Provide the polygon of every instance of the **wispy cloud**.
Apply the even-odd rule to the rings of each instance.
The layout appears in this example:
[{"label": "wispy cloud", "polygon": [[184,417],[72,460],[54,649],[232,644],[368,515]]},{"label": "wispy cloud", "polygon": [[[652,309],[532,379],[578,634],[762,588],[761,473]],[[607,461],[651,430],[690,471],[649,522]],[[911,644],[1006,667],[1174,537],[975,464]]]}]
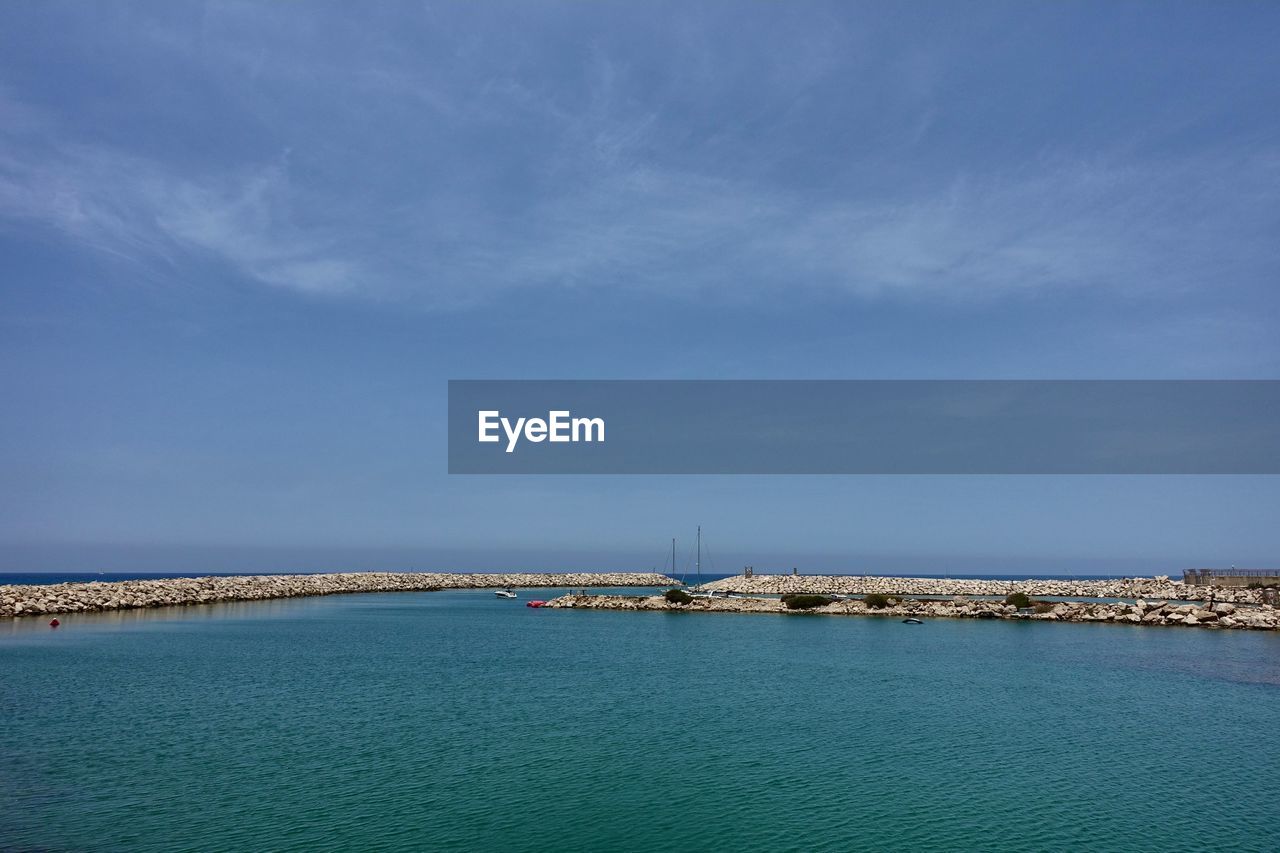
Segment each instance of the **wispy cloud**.
[{"label": "wispy cloud", "polygon": [[52,228],[67,240],[91,250],[120,257],[180,280],[190,265],[225,264],[239,274],[262,283],[317,295],[354,293],[370,285],[358,259],[344,253],[332,228],[300,225],[293,209],[298,202],[285,161],[214,175],[177,174],[157,162],[100,147],[68,146],[49,139],[25,157],[12,153],[0,154],[0,219]]},{"label": "wispy cloud", "polygon": [[[651,293],[741,299],[807,290],[864,299],[976,300],[1070,288],[1125,294],[1216,286],[1280,271],[1280,253],[1269,238],[1280,226],[1280,168],[1276,150],[1226,139],[1159,155],[1136,156],[1132,145],[1072,153],[1070,145],[1031,149],[1014,161],[944,159],[912,175],[900,163],[955,114],[945,101],[948,53],[910,44],[887,58],[875,85],[891,87],[887,106],[865,85],[849,111],[879,127],[807,127],[830,116],[810,95],[851,97],[842,76],[863,72],[878,46],[864,27],[779,22],[807,47],[762,63],[706,39],[707,22],[681,18],[665,77],[624,44],[589,41],[580,66],[562,67],[554,50],[563,22],[553,21],[543,54],[468,22],[451,33],[417,33],[440,50],[426,58],[394,34],[346,45],[334,27],[297,27],[298,17],[265,7],[231,5],[209,11],[195,28],[132,20],[114,36],[120,49],[144,47],[169,63],[197,63],[194,73],[215,92],[216,125],[260,128],[256,144],[197,159],[118,134],[106,137],[55,106],[37,110],[0,88],[0,227],[49,228],[76,245],[154,268],[172,279],[207,268],[311,296],[392,299],[432,306],[483,304],[511,290],[534,288],[620,288]],[[167,105],[165,132],[179,119],[202,127],[201,107]],[[850,148],[821,141],[823,130]]]},{"label": "wispy cloud", "polygon": [[[1064,287],[1094,287],[1130,294],[1203,285],[1206,275],[1232,276],[1237,260],[1257,260],[1258,241],[1279,219],[1280,175],[1267,160],[1245,155],[1210,156],[1138,164],[1118,162],[1048,162],[1003,174],[958,177],[932,192],[885,203],[842,202],[801,213],[774,238],[775,251],[797,272],[866,296],[900,293],[950,294],[969,297]],[[1275,194],[1253,202],[1244,201],[1264,185]],[[1280,260],[1276,253],[1263,250],[1268,264]]]},{"label": "wispy cloud", "polygon": [[293,211],[298,198],[291,188],[287,166],[281,163],[215,182],[162,181],[155,184],[155,195],[143,201],[143,207],[152,210],[157,229],[169,240],[205,251],[228,262],[249,277],[273,286],[289,288],[310,294],[325,295],[353,292],[378,285],[369,281],[359,262],[343,252],[333,228],[299,225]]},{"label": "wispy cloud", "polygon": [[1276,251],[1258,249],[1268,230],[1280,224],[1274,198],[1280,197],[1280,175],[1269,160],[1247,157],[1242,160],[1192,160],[1135,165],[1048,163],[1033,173],[962,178],[915,197],[815,200],[801,194],[712,176],[639,168],[607,174],[569,194],[543,200],[518,221],[478,223],[469,258],[486,280],[507,288],[529,283],[579,287],[612,286],[671,292],[688,291],[756,294],[805,288],[872,298],[916,297],[978,299],[1056,288],[1098,288],[1125,294],[1203,286],[1239,275],[1242,266],[1277,264]]},{"label": "wispy cloud", "polygon": [[505,290],[529,287],[619,287],[675,294],[687,290],[740,295],[800,287],[878,298],[906,295],[972,299],[1061,287],[1093,287],[1125,292],[1197,286],[1233,273],[1240,264],[1275,264],[1275,253],[1256,242],[1277,225],[1280,173],[1275,159],[1253,155],[1131,164],[1060,162],[1005,175],[961,176],[928,192],[893,198],[814,200],[805,194],[739,179],[638,165],[627,153],[643,147],[648,122],[610,122],[607,117],[582,123],[573,139],[583,163],[576,185],[519,199],[438,198],[400,204],[397,213],[318,181],[300,186],[286,151],[272,161],[210,174],[181,171],[130,153],[42,138],[0,153],[0,215],[12,222],[41,223],[90,248],[182,273],[182,264],[217,261],[249,279],[307,294],[391,297],[440,305],[482,302]]}]

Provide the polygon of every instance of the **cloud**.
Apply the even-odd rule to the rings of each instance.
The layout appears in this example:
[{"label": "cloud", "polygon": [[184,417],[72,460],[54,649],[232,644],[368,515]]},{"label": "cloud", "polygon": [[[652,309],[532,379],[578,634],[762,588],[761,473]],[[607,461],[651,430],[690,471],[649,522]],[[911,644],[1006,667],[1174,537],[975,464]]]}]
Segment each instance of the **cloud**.
[{"label": "cloud", "polygon": [[153,183],[153,194],[143,205],[151,210],[158,230],[170,241],[199,249],[228,263],[253,280],[314,295],[331,295],[359,291],[368,281],[359,264],[333,246],[336,240],[321,227],[308,227],[298,224],[291,209],[295,199],[285,165],[269,165],[242,175],[215,182],[197,183],[170,180]]},{"label": "cloud", "polygon": [[1249,157],[1219,161],[1207,158],[1139,165],[1048,163],[1031,172],[956,178],[946,185],[903,197],[814,199],[806,194],[703,175],[640,168],[606,175],[570,194],[541,201],[521,222],[490,223],[480,261],[487,279],[509,288],[531,283],[578,287],[619,286],[643,290],[757,293],[802,289],[848,294],[861,298],[986,299],[1063,288],[1096,288],[1127,295],[1221,284],[1276,264],[1276,253],[1264,236],[1279,223],[1275,202],[1278,173],[1273,162]]},{"label": "cloud", "polygon": [[[708,38],[724,21],[686,18],[674,41],[650,34],[644,51],[624,39],[578,39],[578,15],[537,17],[539,39],[516,38],[487,18],[409,23],[380,21],[379,38],[348,38],[346,26],[307,24],[269,7],[233,4],[210,8],[196,24],[131,19],[92,35],[92,44],[121,61],[137,53],[140,70],[107,112],[113,132],[105,133],[66,104],[39,110],[0,87],[0,229],[47,228],[77,247],[119,258],[169,280],[221,274],[312,297],[391,300],[434,308],[487,304],[515,290],[612,288],[671,297],[765,300],[798,291],[868,300],[973,301],[1078,288],[1123,295],[1214,287],[1275,276],[1280,261],[1272,234],[1280,227],[1280,159],[1273,148],[1219,141],[1160,155],[1114,150],[1030,147],[1006,162],[920,149],[959,119],[946,97],[954,71],[947,51],[909,43],[885,50],[867,27],[786,18],[732,38]],[[163,95],[148,126],[129,127],[142,92]],[[804,51],[759,53],[782,26]],[[176,128],[226,134],[199,151]],[[167,89],[156,68],[171,68],[184,83]],[[205,93],[194,106],[184,98],[195,80]],[[994,138],[986,127],[957,133]]]},{"label": "cloud", "polygon": [[131,261],[160,275],[179,278],[202,264],[220,263],[253,281],[315,295],[355,293],[365,287],[367,277],[358,261],[345,254],[328,228],[301,224],[292,210],[298,201],[285,161],[211,175],[182,175],[154,161],[101,147],[62,145],[46,139],[38,157],[0,153],[0,219],[48,227],[81,246]]},{"label": "cloud", "polygon": [[640,164],[626,153],[644,146],[651,122],[613,123],[605,116],[574,130],[582,166],[566,188],[517,198],[399,198],[394,208],[322,182],[300,184],[284,151],[274,161],[201,174],[102,146],[67,144],[46,136],[37,144],[9,145],[0,157],[0,218],[50,227],[78,244],[181,276],[188,265],[217,263],[252,281],[309,295],[402,299],[433,306],[483,303],[513,289],[611,287],[675,295],[692,292],[736,298],[798,288],[870,298],[986,299],[1056,288],[1100,288],[1123,293],[1201,286],[1277,260],[1259,239],[1277,224],[1278,171],[1274,157],[1199,158],[1140,164],[1048,162],[998,175],[958,176],[942,186],[895,197],[825,198],[746,180]]}]

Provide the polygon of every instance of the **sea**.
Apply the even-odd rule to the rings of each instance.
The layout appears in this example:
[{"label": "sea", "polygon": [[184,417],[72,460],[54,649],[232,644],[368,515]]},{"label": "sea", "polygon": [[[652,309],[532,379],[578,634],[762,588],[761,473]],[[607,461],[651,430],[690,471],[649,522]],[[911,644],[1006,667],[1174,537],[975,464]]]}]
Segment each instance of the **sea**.
[{"label": "sea", "polygon": [[[336,596],[66,616],[55,630],[43,618],[0,621],[0,849],[21,851],[412,850],[578,851],[1125,850],[1280,850],[1280,634],[1086,624],[935,619],[913,627],[893,618],[532,609],[481,590]],[[553,597],[556,590],[520,590],[521,599]]]}]

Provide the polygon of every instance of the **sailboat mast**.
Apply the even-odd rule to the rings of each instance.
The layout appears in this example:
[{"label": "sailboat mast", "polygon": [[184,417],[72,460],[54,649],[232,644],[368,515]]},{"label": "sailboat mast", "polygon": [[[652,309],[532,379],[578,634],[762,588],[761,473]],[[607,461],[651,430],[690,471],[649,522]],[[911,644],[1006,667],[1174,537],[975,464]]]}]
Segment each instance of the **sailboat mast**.
[{"label": "sailboat mast", "polygon": [[697,528],[697,549],[696,570],[698,581],[698,585],[701,586],[700,559],[701,555],[700,534],[701,530],[700,525]]},{"label": "sailboat mast", "polygon": [[672,540],[671,577],[674,577],[676,565],[676,541],[674,537]]}]

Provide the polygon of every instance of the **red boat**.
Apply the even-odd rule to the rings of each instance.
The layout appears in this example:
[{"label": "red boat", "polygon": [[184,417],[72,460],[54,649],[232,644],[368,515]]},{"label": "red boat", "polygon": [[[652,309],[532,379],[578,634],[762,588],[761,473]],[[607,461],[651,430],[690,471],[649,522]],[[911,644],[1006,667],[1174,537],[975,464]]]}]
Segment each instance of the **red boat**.
[{"label": "red boat", "polygon": [[540,608],[546,605],[546,601],[542,600],[531,600],[526,602],[526,606],[533,608]]}]

